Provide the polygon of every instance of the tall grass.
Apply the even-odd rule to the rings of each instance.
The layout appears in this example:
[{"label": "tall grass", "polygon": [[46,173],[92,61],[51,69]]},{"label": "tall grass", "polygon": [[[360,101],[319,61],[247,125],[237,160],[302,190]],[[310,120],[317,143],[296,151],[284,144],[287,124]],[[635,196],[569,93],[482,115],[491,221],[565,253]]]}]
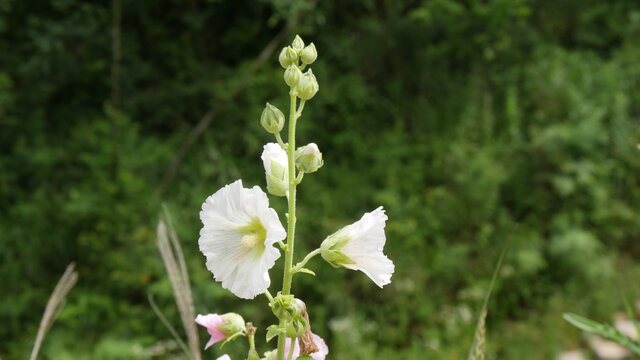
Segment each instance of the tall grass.
[{"label": "tall grass", "polygon": [[39,326],[35,342],[30,356],[30,360],[35,360],[37,357],[45,336],[55,321],[62,308],[64,300],[77,281],[78,275],[75,270],[75,263],[70,263],[58,282],[49,298]]},{"label": "tall grass", "polygon": [[[187,337],[189,350],[186,354],[196,360],[202,359],[196,325],[194,321],[195,317],[195,313],[187,269],[180,243],[172,223],[170,214],[166,206],[163,204],[163,212],[164,218],[159,221],[157,229],[157,245],[170,281],[183,326]],[[177,333],[164,318],[150,296],[149,300],[152,307],[158,316],[169,329],[180,345],[186,350],[182,341],[177,335]]]}]

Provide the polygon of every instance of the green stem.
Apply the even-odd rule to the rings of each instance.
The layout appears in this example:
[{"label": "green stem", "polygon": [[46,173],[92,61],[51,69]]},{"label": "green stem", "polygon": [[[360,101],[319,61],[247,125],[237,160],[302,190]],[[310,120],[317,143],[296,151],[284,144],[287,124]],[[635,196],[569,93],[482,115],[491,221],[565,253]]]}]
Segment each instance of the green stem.
[{"label": "green stem", "polygon": [[279,133],[275,133],[275,136],[277,141],[282,148],[286,150],[286,145],[283,141]]},{"label": "green stem", "polygon": [[[295,155],[295,134],[296,122],[299,115],[296,110],[296,106],[297,98],[292,89],[290,93],[291,102],[290,103],[289,128],[287,152],[288,158],[288,171],[289,181],[288,204],[288,219],[287,242],[286,244],[284,272],[282,295],[290,295],[292,277],[293,273],[292,269],[294,246],[296,216],[295,212],[296,192]],[[281,333],[278,337],[278,359],[285,359],[285,335]],[[280,326],[284,326],[284,320],[280,319]]]},{"label": "green stem", "polygon": [[290,360],[292,359],[292,357],[295,347],[295,343],[297,339],[298,338],[289,338],[291,339],[291,343],[289,352],[288,357],[287,359]]},{"label": "green stem", "polygon": [[293,271],[294,273],[299,271],[300,269],[304,267],[309,260],[320,253],[322,251],[319,249],[315,249],[315,250],[311,252],[300,262],[294,266]]},{"label": "green stem", "polygon": [[264,294],[265,294],[265,295],[268,299],[270,304],[273,303],[274,299],[273,297],[267,289]]}]

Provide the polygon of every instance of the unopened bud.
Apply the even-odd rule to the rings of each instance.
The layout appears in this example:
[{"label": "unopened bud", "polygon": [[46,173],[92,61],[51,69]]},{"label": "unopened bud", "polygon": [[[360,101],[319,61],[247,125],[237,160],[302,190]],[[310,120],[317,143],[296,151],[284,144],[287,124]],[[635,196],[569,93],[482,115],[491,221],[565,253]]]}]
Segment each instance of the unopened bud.
[{"label": "unopened bud", "polygon": [[293,41],[291,46],[294,51],[299,54],[300,52],[304,47],[304,43],[300,36],[298,35],[297,34]]},{"label": "unopened bud", "polygon": [[295,299],[293,295],[286,295],[278,294],[270,305],[275,316],[281,319],[286,321],[290,321],[299,316],[300,314],[298,307],[296,306]]},{"label": "unopened bud", "polygon": [[290,65],[286,70],[284,74],[284,79],[286,83],[289,87],[295,87],[299,82],[303,75],[300,69],[294,64],[295,65]]},{"label": "unopened bud", "polygon": [[281,65],[285,69],[291,65],[296,65],[298,58],[297,52],[290,47],[286,47],[284,48],[283,48],[279,56],[279,61]]},{"label": "unopened bud", "polygon": [[260,120],[261,124],[266,131],[274,134],[279,133],[283,129],[285,121],[285,117],[282,111],[281,111],[276,107],[266,102],[266,105],[261,115],[261,119]]},{"label": "unopened bud", "polygon": [[307,46],[302,50],[300,54],[300,58],[303,64],[311,64],[316,60],[318,55],[317,52],[315,45],[312,42],[311,44]]},{"label": "unopened bud", "polygon": [[319,150],[318,146],[314,143],[311,143],[307,145],[297,149],[295,155],[295,163],[297,168],[302,171],[306,173],[312,173],[318,170],[323,164],[322,154]]},{"label": "unopened bud", "polygon": [[308,100],[312,98],[316,94],[319,89],[318,83],[311,69],[304,73],[297,86],[296,89],[298,97],[304,100]]},{"label": "unopened bud", "polygon": [[243,318],[239,314],[233,313],[227,313],[220,316],[225,322],[221,324],[216,327],[216,328],[225,334],[230,335],[238,333],[242,333],[246,332],[245,322]]},{"label": "unopened bud", "polygon": [[288,175],[288,158],[286,153],[278,143],[269,143],[264,146],[265,147],[261,156],[265,170],[267,186],[267,191],[271,194],[277,196],[285,196],[289,190]]}]

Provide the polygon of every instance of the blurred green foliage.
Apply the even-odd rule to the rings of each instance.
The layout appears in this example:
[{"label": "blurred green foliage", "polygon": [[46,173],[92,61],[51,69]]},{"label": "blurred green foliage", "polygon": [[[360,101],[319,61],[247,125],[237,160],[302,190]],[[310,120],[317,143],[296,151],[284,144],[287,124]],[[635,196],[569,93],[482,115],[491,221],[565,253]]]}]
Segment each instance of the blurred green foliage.
[{"label": "blurred green foliage", "polygon": [[[191,274],[198,313],[237,311],[263,330],[273,320],[262,301],[239,301],[212,280],[197,249],[199,206],[208,194],[240,177],[247,184],[265,186],[259,157],[264,143],[273,140],[260,128],[259,117],[266,100],[285,110],[287,97],[276,52],[256,68],[251,65],[263,48],[295,18],[277,50],[297,33],[315,43],[320,55],[313,67],[321,90],[307,106],[299,125],[299,143],[316,142],[324,154],[325,167],[304,179],[299,196],[299,256],[318,246],[324,237],[382,204],[389,214],[386,251],[397,265],[392,284],[381,291],[360,273],[336,270],[316,259],[309,266],[318,277],[297,276],[293,291],[307,302],[315,331],[328,340],[332,359],[461,359],[467,354],[475,319],[499,252],[507,236],[512,243],[487,315],[488,359],[550,359],[563,348],[578,346],[579,334],[561,319],[561,313],[571,311],[602,319],[622,309],[620,292],[634,296],[640,268],[635,260],[640,253],[640,155],[635,147],[640,140],[640,4],[635,1],[560,0],[288,1],[167,0],[148,2],[122,0],[120,106],[112,104],[111,2],[0,0],[0,279],[0,357],[23,358],[30,350],[47,297],[67,263],[77,261],[80,278],[42,349],[43,359],[116,359],[149,357],[153,353],[179,353],[145,299],[149,292],[179,329],[178,316],[154,239],[161,203],[166,201],[174,216]],[[208,109],[216,109],[212,122],[185,154],[173,177],[165,177],[176,154]],[[232,343],[228,350],[239,359],[244,347]],[[280,198],[271,203],[282,214],[287,204]],[[278,265],[272,272],[274,289],[280,284]]]}]

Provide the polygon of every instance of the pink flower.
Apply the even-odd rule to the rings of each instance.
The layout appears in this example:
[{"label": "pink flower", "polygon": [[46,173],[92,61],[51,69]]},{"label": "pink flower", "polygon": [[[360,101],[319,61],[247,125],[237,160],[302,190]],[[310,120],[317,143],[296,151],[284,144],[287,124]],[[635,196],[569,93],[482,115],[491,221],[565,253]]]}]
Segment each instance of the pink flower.
[{"label": "pink flower", "polygon": [[[310,354],[311,357],[315,360],[324,360],[329,351],[327,346],[323,339],[316,334],[312,334],[313,341],[319,349],[317,352]],[[293,354],[292,359],[297,359],[300,355],[300,351],[299,346],[297,340],[294,345]],[[287,337],[285,345],[285,355],[288,356],[290,349],[291,343],[291,339]]]},{"label": "pink flower", "polygon": [[[199,314],[195,320],[196,323],[206,328],[211,337],[205,346],[205,350],[214,344],[220,341],[225,339],[228,335],[219,330],[217,327],[225,323],[225,320],[221,316],[217,314],[213,314],[201,315]],[[224,356],[218,359],[225,360]]]},{"label": "pink flower", "polygon": [[231,360],[231,359],[228,354],[225,354],[221,356],[216,359],[217,360]]}]

